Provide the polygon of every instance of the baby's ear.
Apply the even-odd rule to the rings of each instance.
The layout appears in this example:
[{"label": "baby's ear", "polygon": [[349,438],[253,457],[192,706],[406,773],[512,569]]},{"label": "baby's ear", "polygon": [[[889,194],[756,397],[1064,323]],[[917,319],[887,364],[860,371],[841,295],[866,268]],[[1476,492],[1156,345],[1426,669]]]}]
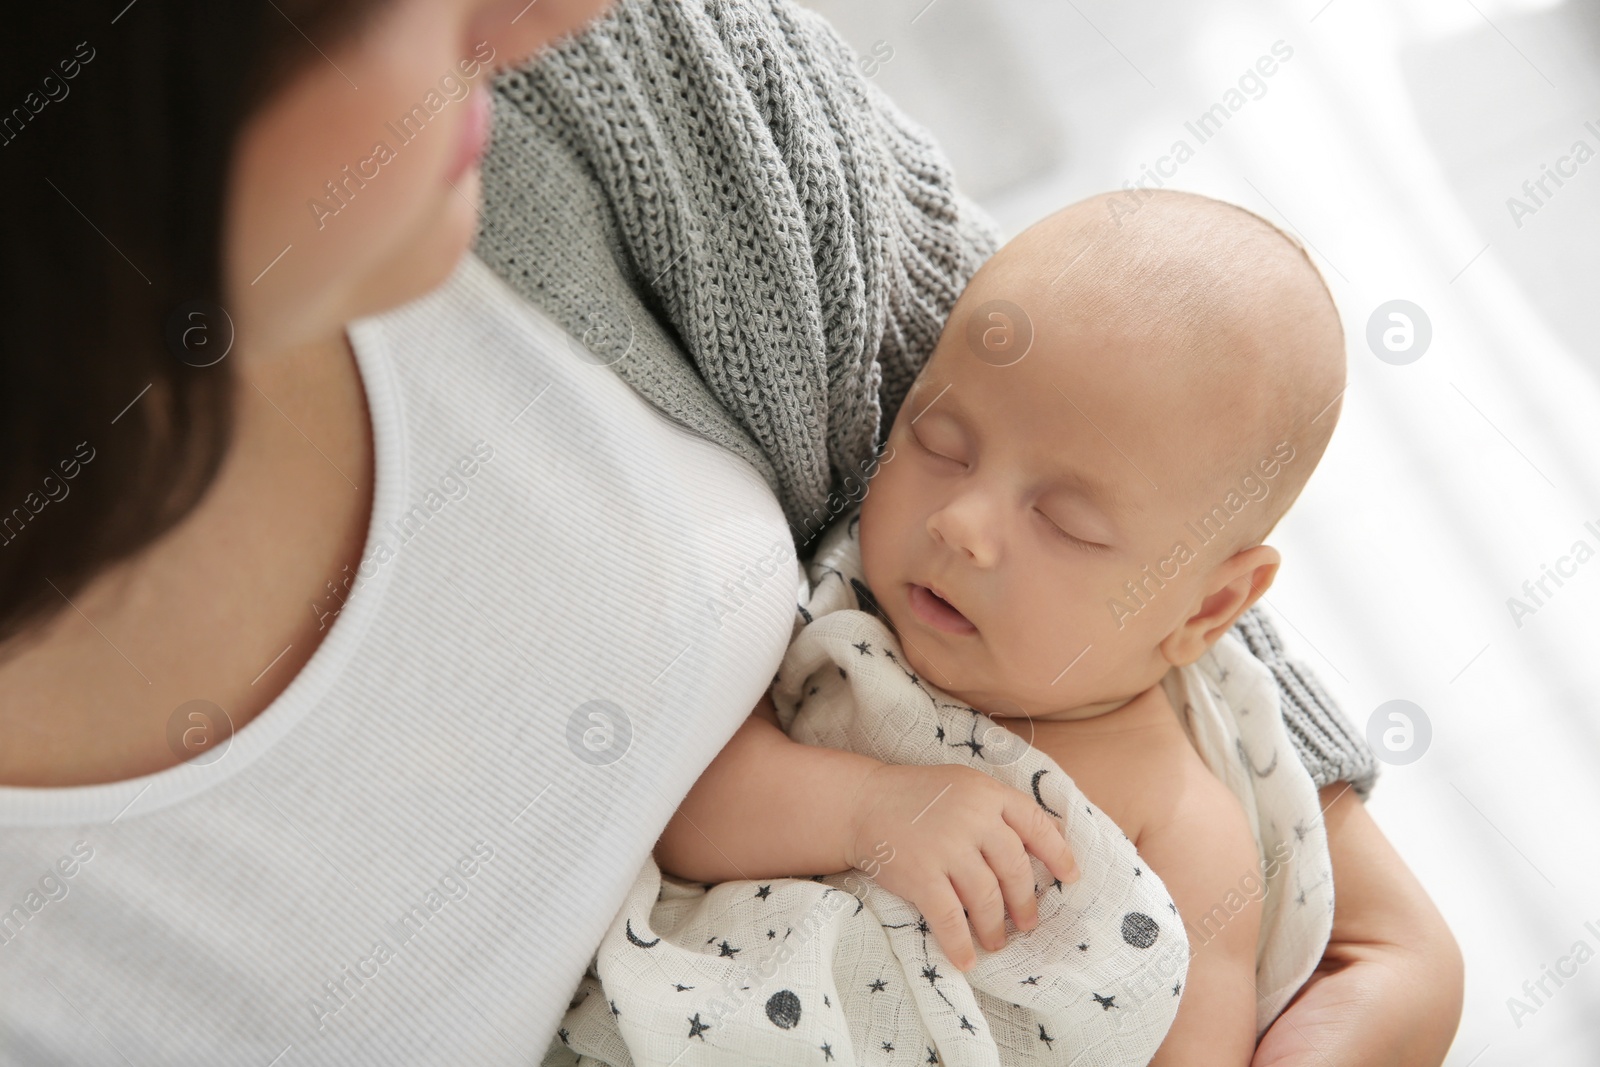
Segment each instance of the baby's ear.
[{"label": "baby's ear", "polygon": [[1216,566],[1206,578],[1198,608],[1163,640],[1159,646],[1164,657],[1171,665],[1181,667],[1195,662],[1220,639],[1245,611],[1255,603],[1272,585],[1282,559],[1276,549],[1266,545],[1258,545],[1240,551]]}]

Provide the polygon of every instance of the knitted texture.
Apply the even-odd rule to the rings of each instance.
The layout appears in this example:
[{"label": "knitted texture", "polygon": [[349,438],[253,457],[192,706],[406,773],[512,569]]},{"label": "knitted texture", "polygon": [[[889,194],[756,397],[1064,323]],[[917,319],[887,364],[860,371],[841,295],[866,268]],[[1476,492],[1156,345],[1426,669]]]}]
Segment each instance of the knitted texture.
[{"label": "knitted texture", "polygon": [[[485,173],[487,222],[477,253],[523,294],[545,309],[634,387],[691,427],[707,422],[725,444],[734,427],[705,416],[709,404],[730,415],[775,491],[795,529],[820,528],[833,487],[869,465],[880,428],[888,426],[966,282],[998,244],[995,229],[956,194],[948,166],[932,141],[855,72],[851,52],[818,16],[788,3],[625,0],[592,29],[497,83],[499,130]],[[685,353],[705,388],[697,395],[683,375]]]},{"label": "knitted texture", "polygon": [[[616,373],[666,415],[748,460],[776,493],[801,552],[859,493],[883,435],[936,342],[962,288],[999,243],[996,225],[955,187],[948,164],[932,139],[859,73],[855,56],[823,19],[787,0],[621,0],[594,26],[496,82],[495,137],[483,166],[484,212],[476,253],[514,288],[570,332],[573,355]],[[1237,633],[1274,670],[1292,740],[1317,785],[1348,778],[1364,796],[1375,776],[1374,759],[1309,672],[1285,658],[1271,624],[1252,610]]]}]

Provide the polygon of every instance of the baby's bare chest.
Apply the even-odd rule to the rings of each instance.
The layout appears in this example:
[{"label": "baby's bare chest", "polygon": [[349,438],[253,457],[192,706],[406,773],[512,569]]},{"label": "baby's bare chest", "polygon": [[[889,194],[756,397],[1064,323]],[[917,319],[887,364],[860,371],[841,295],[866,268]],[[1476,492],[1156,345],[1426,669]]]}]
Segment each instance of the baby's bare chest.
[{"label": "baby's bare chest", "polygon": [[[1125,834],[1137,843],[1159,817],[1160,797],[1170,795],[1173,785],[1183,780],[1200,760],[1179,723],[1173,718],[1120,723],[1101,721],[1033,724],[1031,744],[1057,762],[1091,801],[1112,819]],[[1023,722],[1015,732],[1027,737],[1030,724]]]}]

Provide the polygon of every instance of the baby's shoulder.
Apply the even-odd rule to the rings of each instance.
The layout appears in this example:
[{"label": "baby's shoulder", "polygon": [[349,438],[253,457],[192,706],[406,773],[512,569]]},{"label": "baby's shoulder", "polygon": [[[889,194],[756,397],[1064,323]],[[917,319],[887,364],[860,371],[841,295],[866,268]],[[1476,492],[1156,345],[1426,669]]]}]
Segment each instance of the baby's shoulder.
[{"label": "baby's shoulder", "polygon": [[1101,807],[1121,812],[1125,831],[1143,851],[1151,841],[1166,841],[1185,848],[1202,849],[1223,842],[1253,841],[1246,814],[1231,790],[1209,770],[1166,700],[1159,686],[1141,700],[1145,706],[1128,709],[1127,728],[1104,731],[1094,748],[1091,774],[1106,800]]},{"label": "baby's shoulder", "polygon": [[1131,821],[1137,821],[1140,832],[1134,839],[1141,853],[1160,869],[1165,863],[1204,860],[1242,868],[1254,862],[1257,846],[1248,816],[1236,795],[1206,765],[1179,726],[1174,740],[1160,746],[1158,755],[1144,773],[1130,773],[1128,805]]}]

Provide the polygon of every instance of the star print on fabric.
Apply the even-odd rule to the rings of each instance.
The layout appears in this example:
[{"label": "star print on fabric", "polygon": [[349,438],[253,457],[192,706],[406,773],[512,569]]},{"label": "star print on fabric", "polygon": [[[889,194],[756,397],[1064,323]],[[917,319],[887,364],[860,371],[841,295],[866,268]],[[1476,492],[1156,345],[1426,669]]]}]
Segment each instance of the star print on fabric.
[{"label": "star print on fabric", "polygon": [[1119,1007],[1114,1004],[1115,995],[1107,996],[1103,997],[1098,994],[1092,994],[1094,1001],[1099,1004],[1103,1010],[1109,1010],[1114,1007]]},{"label": "star print on fabric", "polygon": [[824,994],[823,998],[825,1007],[831,1007],[831,1002],[827,994]]},{"label": "star print on fabric", "polygon": [[680,992],[693,990],[696,987],[684,985],[680,983],[674,983],[674,990]]},{"label": "star print on fabric", "polygon": [[1047,1032],[1043,1024],[1039,1025],[1039,1039],[1047,1045],[1047,1049],[1052,1049],[1055,1038],[1051,1037]]},{"label": "star print on fabric", "polygon": [[1169,902],[1168,905],[1169,909],[1175,914],[1179,911],[1174,903]]},{"label": "star print on fabric", "polygon": [[1030,976],[1020,981],[1020,984],[1037,986],[1039,979],[1043,976]]},{"label": "star print on fabric", "polygon": [[968,740],[954,743],[948,746],[954,748],[968,748],[974,760],[983,758],[983,744],[976,740],[977,734],[976,723]]},{"label": "star print on fabric", "polygon": [[1174,984],[1172,996],[1177,996],[1180,994],[1182,985],[1180,982]]},{"label": "star print on fabric", "polygon": [[1081,943],[1077,946],[1080,951],[1087,951],[1089,947],[1087,943]]},{"label": "star print on fabric", "polygon": [[886,990],[886,982],[880,978],[870,983],[868,987],[870,992],[878,992]]},{"label": "star print on fabric", "polygon": [[894,1052],[894,1047],[890,1041],[883,1041],[881,1044],[881,1050],[888,1052]]},{"label": "star print on fabric", "polygon": [[856,643],[851,647],[856,648],[861,655],[871,655],[871,647],[869,643],[863,640]]},{"label": "star print on fabric", "polygon": [[689,1021],[691,1029],[690,1028],[689,1038],[699,1037],[704,1044],[703,1032],[710,1029],[710,1025],[701,1023],[699,1013],[696,1013]]},{"label": "star print on fabric", "polygon": [[935,984],[942,977],[937,971],[936,966],[926,966],[922,969],[921,976],[926,979],[932,984]]},{"label": "star print on fabric", "polygon": [[1134,867],[1134,876],[1142,876],[1142,869],[1138,867]]},{"label": "star print on fabric", "polygon": [[776,936],[774,930],[770,929],[767,932],[768,939],[774,939]]},{"label": "star print on fabric", "polygon": [[1063,882],[1058,878],[1053,878],[1052,883],[1054,888],[1059,891],[1063,890]]},{"label": "star print on fabric", "polygon": [[616,1006],[614,1000],[609,1000],[608,1002],[612,1015],[616,1016],[620,1015],[620,1011]]},{"label": "star print on fabric", "polygon": [[943,742],[946,736],[942,724],[936,728],[936,740]]},{"label": "star print on fabric", "polygon": [[825,1054],[825,1061],[830,1061],[834,1059],[831,1048],[831,1044],[825,1043],[819,1047]]},{"label": "star print on fabric", "polygon": [[771,888],[771,884],[766,884],[759,887],[755,894],[756,898],[765,899],[770,895]]},{"label": "star print on fabric", "polygon": [[569,1031],[564,1028],[558,1029],[558,1035],[564,1045],[570,1045],[569,1038]]},{"label": "star print on fabric", "polygon": [[939,1064],[940,1062],[936,1053],[932,1048],[928,1048],[928,1057],[925,1063],[930,1064]]},{"label": "star print on fabric", "polygon": [[965,1015],[960,1015],[960,1028],[976,1034],[977,1031],[975,1026],[969,1021]]},{"label": "star print on fabric", "polygon": [[724,939],[719,946],[719,958],[732,958],[743,949],[734,948]]},{"label": "star print on fabric", "polygon": [[841,678],[847,678],[848,676],[844,669],[841,666],[837,668],[839,674]]}]

